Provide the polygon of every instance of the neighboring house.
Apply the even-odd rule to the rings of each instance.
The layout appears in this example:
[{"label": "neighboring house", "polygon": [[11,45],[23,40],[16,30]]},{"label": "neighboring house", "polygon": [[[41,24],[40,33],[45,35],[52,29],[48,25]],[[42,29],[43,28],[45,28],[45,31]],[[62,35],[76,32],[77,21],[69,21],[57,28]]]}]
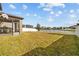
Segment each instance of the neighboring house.
[{"label": "neighboring house", "polygon": [[29,28],[33,28],[33,25],[24,25],[21,27]]},{"label": "neighboring house", "polygon": [[34,26],[31,25],[23,25],[22,31],[25,32],[35,32],[39,30],[36,29],[32,27]]},{"label": "neighboring house", "polygon": [[71,29],[76,29],[76,26],[78,25],[74,25],[69,27]]},{"label": "neighboring house", "polygon": [[77,25],[73,25],[73,26],[66,27],[62,27],[62,30],[75,30],[76,26]]}]

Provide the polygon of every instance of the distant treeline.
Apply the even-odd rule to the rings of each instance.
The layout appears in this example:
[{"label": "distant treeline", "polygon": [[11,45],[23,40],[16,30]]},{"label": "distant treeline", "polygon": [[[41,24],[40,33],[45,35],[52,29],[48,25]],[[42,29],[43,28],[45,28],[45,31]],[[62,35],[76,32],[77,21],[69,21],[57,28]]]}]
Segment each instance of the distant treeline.
[{"label": "distant treeline", "polygon": [[23,25],[23,27],[28,28],[34,28],[38,29],[38,31],[43,30],[52,30],[50,29],[55,30],[56,30],[69,29],[75,29],[75,27],[74,26],[66,27],[50,27],[42,26],[39,24],[37,24],[36,27],[35,27],[32,25]]}]

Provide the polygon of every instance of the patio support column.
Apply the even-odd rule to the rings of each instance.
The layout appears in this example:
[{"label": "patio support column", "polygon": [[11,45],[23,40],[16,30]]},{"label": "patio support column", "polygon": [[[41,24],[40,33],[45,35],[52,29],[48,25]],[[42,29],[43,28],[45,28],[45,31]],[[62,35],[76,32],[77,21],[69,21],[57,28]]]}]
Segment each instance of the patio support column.
[{"label": "patio support column", "polygon": [[19,35],[20,33],[20,19],[19,21]]},{"label": "patio support column", "polygon": [[13,18],[12,20],[12,36],[13,34]]},{"label": "patio support column", "polygon": [[23,21],[19,20],[19,35],[22,31],[22,22]]}]

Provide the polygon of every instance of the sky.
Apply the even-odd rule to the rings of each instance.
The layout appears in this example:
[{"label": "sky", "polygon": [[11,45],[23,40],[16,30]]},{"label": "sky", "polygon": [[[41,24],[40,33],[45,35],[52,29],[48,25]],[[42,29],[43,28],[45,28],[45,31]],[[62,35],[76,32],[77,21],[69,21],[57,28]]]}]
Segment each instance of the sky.
[{"label": "sky", "polygon": [[79,4],[77,3],[2,3],[2,8],[4,13],[12,14],[18,16],[20,16],[24,18],[23,20],[23,24],[29,24],[35,26],[39,23],[41,26],[54,27],[58,27],[63,26],[63,27],[75,25],[77,22],[78,24],[79,16]]}]

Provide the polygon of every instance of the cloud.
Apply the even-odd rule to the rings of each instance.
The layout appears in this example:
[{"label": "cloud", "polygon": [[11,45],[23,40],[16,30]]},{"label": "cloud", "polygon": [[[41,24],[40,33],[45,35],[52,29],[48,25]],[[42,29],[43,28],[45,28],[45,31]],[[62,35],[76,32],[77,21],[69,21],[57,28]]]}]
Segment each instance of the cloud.
[{"label": "cloud", "polygon": [[26,16],[35,16],[33,17],[39,16],[35,13],[33,14],[27,13],[26,13]]},{"label": "cloud", "polygon": [[60,3],[49,3],[48,2],[47,7],[51,7],[49,8],[54,7],[63,7],[64,9],[65,5],[66,4]]},{"label": "cloud", "polygon": [[8,5],[11,7],[9,8],[16,9],[16,7],[12,4]]},{"label": "cloud", "polygon": [[60,11],[56,12],[58,13],[54,13],[54,11],[50,11],[51,16],[53,13],[55,16],[59,16],[64,12]]},{"label": "cloud", "polygon": [[54,11],[50,11],[51,16],[53,14],[56,16],[58,16],[62,14],[64,12],[60,11],[56,12],[58,13],[54,13]]},{"label": "cloud", "polygon": [[51,11],[51,8],[43,8],[44,11]]},{"label": "cloud", "polygon": [[50,11],[50,14],[54,14],[54,12],[52,11]]},{"label": "cloud", "polygon": [[46,3],[39,3],[41,4],[37,7],[40,8],[47,6],[46,5]]},{"label": "cloud", "polygon": [[58,11],[58,14],[62,14],[62,11]]},{"label": "cloud", "polygon": [[40,8],[45,7],[50,8],[54,7],[58,7],[59,6],[64,8],[65,6],[65,4],[61,3],[40,3],[40,7],[39,5]]},{"label": "cloud", "polygon": [[70,10],[70,13],[74,13],[75,12],[72,8],[72,10]]},{"label": "cloud", "polygon": [[35,16],[37,16],[37,14],[32,15]]},{"label": "cloud", "polygon": [[15,14],[21,15],[23,13],[19,12],[15,12]]},{"label": "cloud", "polygon": [[51,11],[53,7],[63,7],[64,9],[65,5],[66,4],[60,3],[39,3],[41,4],[37,7],[40,8],[41,8],[45,11]]},{"label": "cloud", "polygon": [[23,4],[22,7],[25,11],[28,7],[27,5]]}]

